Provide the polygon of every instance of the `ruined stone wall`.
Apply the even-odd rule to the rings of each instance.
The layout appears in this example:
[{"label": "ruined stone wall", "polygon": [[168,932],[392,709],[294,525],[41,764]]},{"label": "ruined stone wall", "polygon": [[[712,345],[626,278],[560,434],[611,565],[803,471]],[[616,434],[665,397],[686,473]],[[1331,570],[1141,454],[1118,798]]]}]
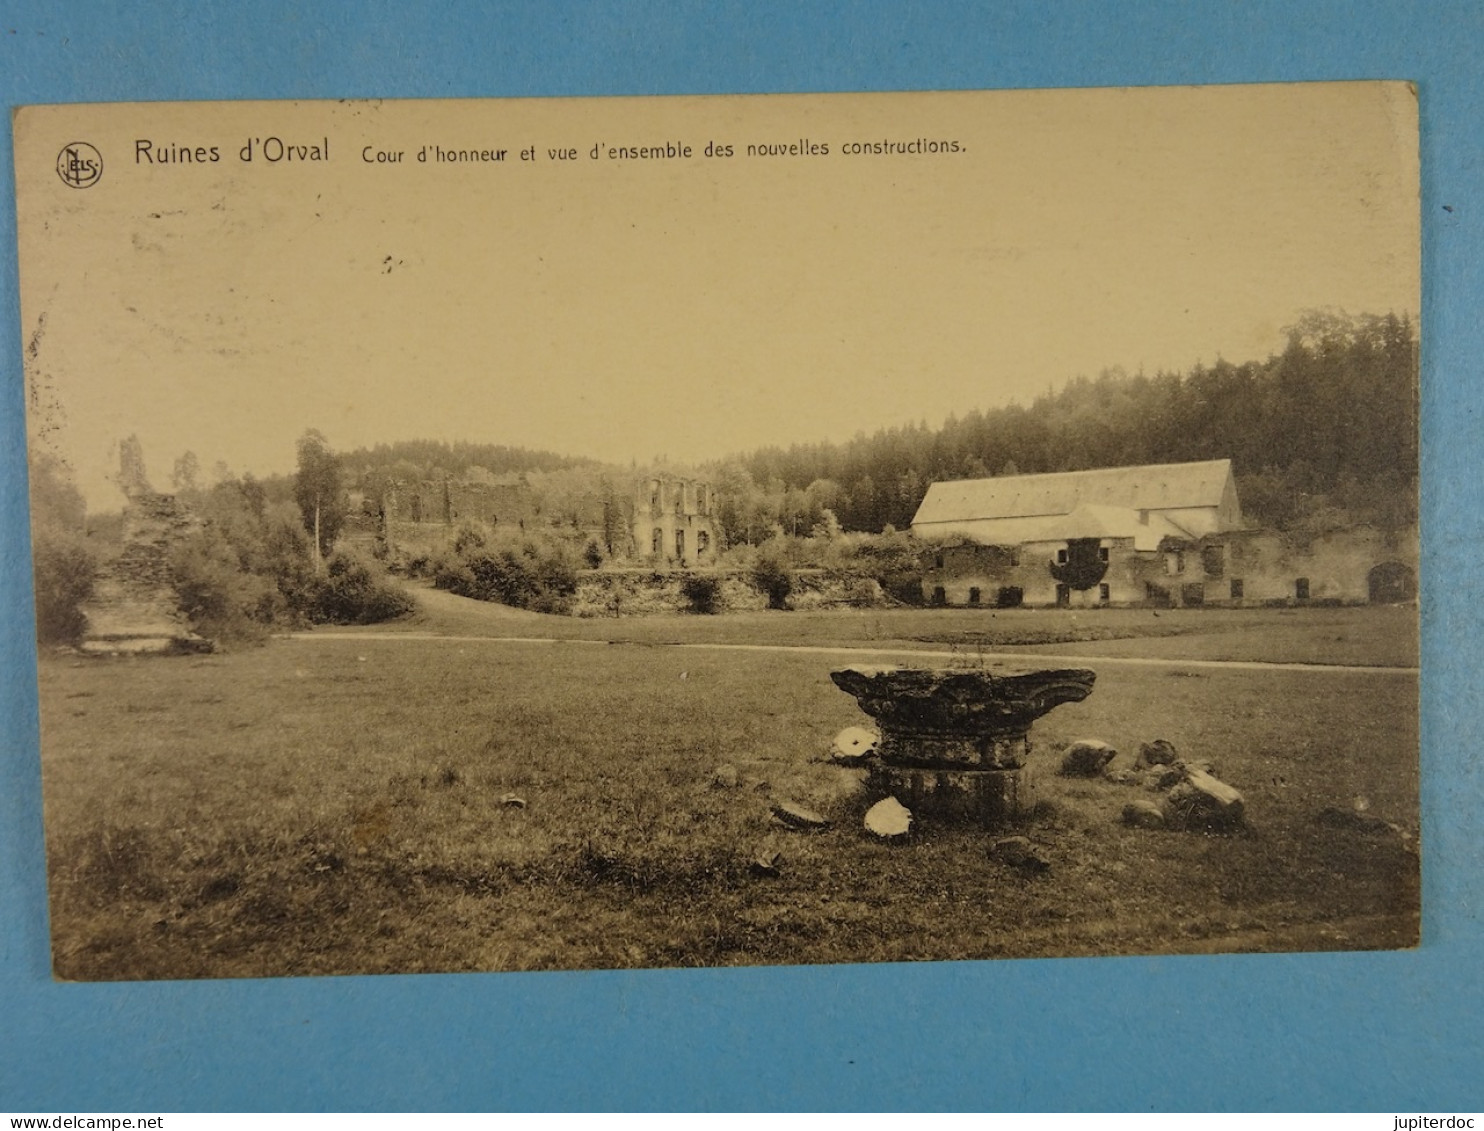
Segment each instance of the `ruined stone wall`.
[{"label": "ruined stone wall", "polygon": [[[1032,542],[1011,547],[967,543],[936,548],[923,579],[923,599],[931,605],[1002,607],[1008,606],[1049,607],[1057,604],[1057,582],[1049,568],[1059,549],[1066,549],[1066,542]],[[1104,579],[1117,595],[1109,597],[1112,602],[1131,602],[1143,594],[1142,584],[1117,572],[1124,553],[1132,553],[1132,539],[1107,540],[1111,561]],[[1092,590],[1070,592],[1070,602],[1077,606],[1101,604],[1100,592],[1095,586]]]},{"label": "ruined stone wall", "polygon": [[81,648],[93,653],[162,652],[177,650],[199,650],[210,646],[194,635],[180,609],[169,560],[178,545],[200,525],[171,495],[137,492],[130,495],[123,513],[122,549],[118,556],[102,566],[92,596],[83,609],[89,623]]},{"label": "ruined stone wall", "polygon": [[492,525],[503,523],[513,525],[538,518],[540,507],[533,490],[525,483],[490,484],[452,480],[427,480],[400,484],[395,490],[387,492],[383,503],[388,521],[399,523],[427,524],[454,523],[464,519],[473,519]]},{"label": "ruined stone wall", "polygon": [[[1109,566],[1100,584],[1108,586],[1105,600],[1099,587],[1067,594],[1070,607],[1117,606],[1218,606],[1235,607],[1314,602],[1362,603],[1414,599],[1419,562],[1416,528],[1391,533],[1360,525],[1310,537],[1268,530],[1232,531],[1186,542],[1167,541],[1158,551],[1135,551],[1132,539],[1104,539]],[[1048,567],[1061,543],[1046,542],[1003,547],[969,544],[939,547],[923,580],[923,597],[929,604],[996,607],[1004,590],[1019,589],[1023,606],[1048,607],[1057,605],[1057,587]]]},{"label": "ruined stone wall", "polygon": [[642,480],[636,485],[632,526],[634,553],[638,558],[652,560],[656,565],[707,566],[715,561],[721,548],[715,518],[715,495],[709,483],[660,475]]},{"label": "ruined stone wall", "polygon": [[1372,599],[1372,574],[1378,567],[1396,569],[1410,578],[1409,592],[1396,596],[1381,592],[1375,594],[1377,600],[1410,599],[1416,595],[1416,579],[1419,566],[1419,546],[1416,528],[1390,533],[1368,526],[1359,526],[1308,537],[1259,530],[1228,536],[1227,574],[1242,581],[1244,603],[1335,601],[1349,604],[1366,603]]},{"label": "ruined stone wall", "polygon": [[446,493],[443,479],[410,484],[404,483],[384,495],[381,515],[369,515],[367,531],[374,537],[386,537],[399,555],[436,554],[450,548],[461,523],[475,521],[502,533],[553,534],[572,542],[579,549],[592,540],[617,559],[634,557],[632,510],[621,500],[606,500],[596,491],[544,502],[526,482],[489,484],[448,480]]}]

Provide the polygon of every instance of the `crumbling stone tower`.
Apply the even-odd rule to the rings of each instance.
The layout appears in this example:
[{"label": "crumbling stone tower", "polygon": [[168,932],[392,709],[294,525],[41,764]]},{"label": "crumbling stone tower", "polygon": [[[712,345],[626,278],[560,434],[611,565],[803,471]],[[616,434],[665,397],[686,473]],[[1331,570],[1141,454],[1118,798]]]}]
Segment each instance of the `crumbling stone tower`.
[{"label": "crumbling stone tower", "polygon": [[85,653],[151,653],[210,650],[210,643],[195,635],[180,610],[169,558],[177,545],[200,525],[171,495],[154,492],[146,478],[138,441],[132,436],[121,445],[121,468],[118,483],[127,500],[123,512],[123,542],[120,554],[100,568],[91,599],[83,606],[88,625],[81,647]]}]

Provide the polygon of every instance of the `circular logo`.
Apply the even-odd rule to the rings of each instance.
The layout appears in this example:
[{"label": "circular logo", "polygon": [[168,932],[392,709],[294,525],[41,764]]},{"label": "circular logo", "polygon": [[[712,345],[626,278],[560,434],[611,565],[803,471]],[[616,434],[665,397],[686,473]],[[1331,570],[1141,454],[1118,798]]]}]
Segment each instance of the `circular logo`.
[{"label": "circular logo", "polygon": [[81,189],[90,187],[100,179],[104,167],[101,155],[96,148],[86,142],[73,142],[64,146],[57,158],[56,168],[59,176],[69,187]]}]

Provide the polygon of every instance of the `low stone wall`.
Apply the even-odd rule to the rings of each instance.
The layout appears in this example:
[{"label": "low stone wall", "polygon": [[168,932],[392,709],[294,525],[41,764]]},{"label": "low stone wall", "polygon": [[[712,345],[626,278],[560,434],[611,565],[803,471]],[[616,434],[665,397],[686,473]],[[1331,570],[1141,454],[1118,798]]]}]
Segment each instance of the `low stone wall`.
[{"label": "low stone wall", "polygon": [[[580,573],[571,611],[573,616],[592,617],[694,613],[693,605],[682,590],[686,578],[713,577],[721,584],[715,611],[719,613],[766,610],[768,599],[742,572],[620,569],[611,569]],[[805,570],[794,573],[794,587],[787,607],[798,610],[841,607],[871,607],[887,603],[874,579],[853,577],[820,570]]]}]

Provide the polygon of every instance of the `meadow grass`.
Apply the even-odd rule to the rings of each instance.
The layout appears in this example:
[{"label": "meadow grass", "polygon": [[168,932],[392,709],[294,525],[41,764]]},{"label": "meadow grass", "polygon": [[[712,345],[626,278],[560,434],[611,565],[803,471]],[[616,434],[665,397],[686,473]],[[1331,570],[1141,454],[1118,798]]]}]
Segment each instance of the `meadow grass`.
[{"label": "meadow grass", "polygon": [[1288,608],[1283,609],[1221,608],[1152,610],[1121,608],[1063,609],[913,608],[751,611],[715,616],[677,614],[636,617],[579,619],[544,616],[423,588],[416,590],[420,610],[415,616],[367,630],[640,642],[876,647],[974,652],[1070,650],[1089,655],[1396,666],[1417,666],[1419,653],[1417,610],[1407,606]]},{"label": "meadow grass", "polygon": [[[92,660],[50,656],[41,661],[44,780],[55,968],[59,978],[86,979],[923,960],[1021,956],[1394,947],[1415,944],[1418,918],[1416,678],[1396,673],[1105,667],[1089,700],[1057,709],[1035,726],[1032,764],[1044,801],[1026,830],[1052,865],[1036,876],[992,860],[985,833],[920,826],[907,844],[879,843],[861,829],[862,775],[824,760],[833,734],[866,718],[828,679],[831,656],[667,648],[651,643],[712,625],[759,642],[860,643],[861,619],[781,613],[727,628],[734,618],[674,617],[618,626],[629,643],[310,637],[211,657]],[[1162,736],[1245,793],[1250,828],[1230,837],[1125,828],[1118,814],[1143,788],[1056,777],[1059,749],[1086,734],[1114,742],[1127,766],[1141,741]],[[1389,610],[1312,610],[1308,620],[1265,612],[1240,633],[1246,648],[1276,659],[1308,625],[1312,654],[1379,660],[1404,651],[1387,631]],[[918,611],[887,622],[890,633],[964,633],[964,614]],[[818,835],[785,830],[770,815],[780,799],[815,807],[835,823]],[[1360,806],[1401,826],[1403,835],[1321,824],[1319,812]],[[504,635],[551,636],[572,628],[563,618],[493,617]],[[1180,631],[1142,644],[1185,640],[1193,654],[1212,649],[1197,628],[1177,622]],[[453,614],[440,605],[422,614],[421,629]],[[1041,626],[1050,633],[1077,627],[1065,617]],[[776,876],[754,863],[778,852]]]}]

